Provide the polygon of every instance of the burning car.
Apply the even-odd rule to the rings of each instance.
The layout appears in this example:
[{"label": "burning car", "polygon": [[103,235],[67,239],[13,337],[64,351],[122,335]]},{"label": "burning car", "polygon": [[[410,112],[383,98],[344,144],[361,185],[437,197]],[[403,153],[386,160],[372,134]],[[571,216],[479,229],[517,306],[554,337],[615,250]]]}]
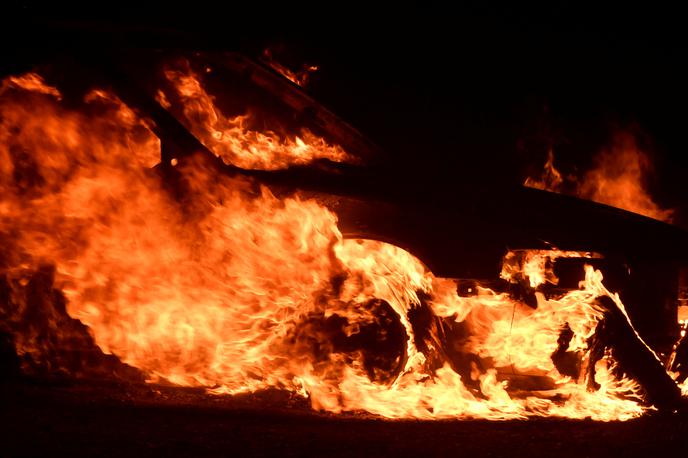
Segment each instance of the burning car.
[{"label": "burning car", "polygon": [[20,372],[111,378],[203,388],[215,396],[275,388],[308,397],[314,409],[332,412],[363,411],[389,418],[478,418],[499,419],[553,416],[610,420],[636,418],[652,407],[675,410],[680,404],[686,368],[680,364],[678,309],[679,280],[688,255],[685,232],[673,226],[604,205],[534,189],[497,189],[493,195],[467,198],[451,183],[416,185],[411,174],[388,166],[376,145],[307,95],[298,85],[300,78],[284,78],[279,68],[232,53],[170,52],[145,50],[87,60],[69,58],[5,78],[0,93],[0,186],[0,234],[5,248],[0,261],[0,324]]}]

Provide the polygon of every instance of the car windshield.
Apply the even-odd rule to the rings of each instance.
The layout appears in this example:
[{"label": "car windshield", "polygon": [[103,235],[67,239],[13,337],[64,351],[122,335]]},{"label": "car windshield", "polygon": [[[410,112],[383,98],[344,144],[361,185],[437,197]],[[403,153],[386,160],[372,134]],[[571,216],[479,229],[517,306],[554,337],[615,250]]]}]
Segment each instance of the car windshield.
[{"label": "car windshield", "polygon": [[153,58],[128,59],[124,67],[128,77],[182,124],[207,148],[226,164],[246,169],[275,170],[326,160],[335,163],[362,164],[373,148],[359,133],[312,100],[293,83],[277,73],[235,53],[161,53],[153,53]]}]

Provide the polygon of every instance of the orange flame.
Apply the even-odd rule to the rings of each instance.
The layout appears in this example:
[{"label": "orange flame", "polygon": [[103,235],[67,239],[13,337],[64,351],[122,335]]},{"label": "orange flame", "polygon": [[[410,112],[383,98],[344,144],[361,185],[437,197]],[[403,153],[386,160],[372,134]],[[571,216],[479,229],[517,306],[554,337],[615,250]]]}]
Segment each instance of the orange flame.
[{"label": "orange flame", "polygon": [[[615,376],[609,355],[596,363],[598,390],[588,391],[585,376],[562,373],[551,357],[558,350],[589,365],[587,343],[602,315],[595,298],[609,295],[623,311],[620,299],[603,286],[601,273],[588,266],[579,289],[553,299],[538,292],[536,310],[504,294],[479,286],[476,296],[459,297],[455,280],[436,277],[411,253],[379,241],[342,238],[335,214],[317,202],[294,196],[280,199],[249,180],[216,176],[200,157],[187,158],[177,164],[189,196],[181,201],[173,198],[150,168],[158,161],[160,145],[146,123],[112,94],[98,90],[87,93],[82,111],[66,109],[58,101],[59,93],[46,92],[38,75],[25,78],[42,84],[7,87],[0,102],[0,234],[8,247],[0,265],[2,273],[19,275],[46,262],[56,265],[56,281],[68,299],[67,312],[89,327],[99,348],[146,372],[149,381],[204,387],[214,394],[248,392],[275,387],[309,397],[314,408],[332,412],[365,411],[389,418],[477,418],[504,419],[546,415],[621,421],[643,414],[636,382]],[[189,112],[201,113],[221,130],[220,144],[230,136],[248,151],[263,151],[265,135],[241,130],[241,123],[218,115],[196,79],[174,72]],[[571,252],[527,253],[522,265],[507,255],[503,277],[527,276],[532,288],[557,279],[547,269],[553,256],[593,256]],[[243,165],[269,168],[293,159],[290,147],[282,145],[257,159],[232,152],[232,158]],[[547,381],[545,386],[525,392],[511,388],[514,376],[533,375]],[[420,335],[413,314],[428,310],[433,324]],[[18,352],[31,352],[36,340],[15,340]],[[463,354],[470,362],[464,369],[447,352]],[[563,328],[571,331],[570,341],[562,348],[559,341]],[[326,144],[309,145],[329,155]]]},{"label": "orange flame", "polygon": [[34,73],[29,73],[21,76],[9,76],[3,83],[2,88],[0,88],[0,94],[6,91],[8,87],[23,89],[34,92],[53,96],[60,100],[61,95],[57,88],[47,85],[40,76]]},{"label": "orange flame", "polygon": [[[609,148],[603,150],[595,157],[595,166],[584,174],[580,180],[572,178],[575,184],[575,196],[623,209],[666,222],[673,222],[674,210],[661,208],[652,198],[646,187],[647,176],[652,172],[652,164],[648,155],[638,147],[633,136],[627,133],[616,135],[614,144]],[[565,181],[561,174],[554,166],[554,157],[550,149],[542,177],[538,179],[529,177],[524,182],[524,186],[555,192],[561,192]]]},{"label": "orange flame", "polygon": [[538,179],[530,177],[526,178],[524,185],[528,187],[555,192],[560,192],[561,185],[563,184],[564,180],[561,174],[554,166],[554,157],[552,149],[549,149],[542,176]]},{"label": "orange flame", "polygon": [[307,84],[311,74],[317,71],[320,67],[313,65],[304,65],[300,71],[294,71],[286,67],[275,60],[270,49],[266,48],[263,53],[265,63],[278,73],[287,79],[304,88]]},{"label": "orange flame", "polygon": [[500,278],[516,284],[522,279],[527,279],[530,287],[535,288],[546,283],[554,284],[558,284],[558,279],[551,268],[551,262],[558,258],[600,258],[599,254],[589,252],[553,250],[532,250],[510,251],[504,256]]},{"label": "orange flame", "polygon": [[647,154],[638,148],[633,137],[628,134],[622,134],[617,137],[614,145],[597,156],[595,168],[585,174],[579,188],[579,196],[592,200],[625,209],[656,219],[668,222],[673,220],[674,211],[669,209],[662,209],[655,203],[645,187],[646,177],[651,170],[652,164]]},{"label": "orange flame", "polygon": [[[313,134],[310,130],[303,128],[300,134],[291,138],[282,138],[273,131],[259,131],[250,129],[252,117],[248,114],[231,117],[226,117],[215,104],[215,100],[204,88],[197,74],[192,71],[186,62],[182,70],[165,70],[164,75],[173,86],[174,94],[181,107],[181,122],[208,148],[226,163],[247,169],[275,170],[310,163],[318,159],[326,159],[336,162],[349,162],[354,160],[340,146],[328,144],[324,139]],[[172,107],[170,95],[158,90],[158,102],[165,107]]]}]

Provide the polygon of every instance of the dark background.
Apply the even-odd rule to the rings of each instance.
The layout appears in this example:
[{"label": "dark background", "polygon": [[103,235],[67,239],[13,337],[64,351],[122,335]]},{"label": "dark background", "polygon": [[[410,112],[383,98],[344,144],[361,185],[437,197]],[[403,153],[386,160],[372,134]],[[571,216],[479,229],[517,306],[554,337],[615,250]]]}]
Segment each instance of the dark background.
[{"label": "dark background", "polygon": [[688,226],[685,205],[688,195],[683,178],[687,169],[684,130],[688,123],[685,58],[685,18],[676,6],[653,3],[642,5],[556,1],[543,5],[504,5],[488,2],[469,2],[449,7],[431,3],[377,6],[353,2],[324,2],[313,5],[242,5],[196,1],[185,4],[117,2],[76,5],[49,5],[28,1],[5,5],[2,24],[3,72],[11,71],[18,64],[59,51],[78,49],[94,52],[113,47],[150,47],[240,50],[255,58],[270,45],[285,63],[295,66],[309,62],[320,67],[306,90],[385,149],[390,160],[414,170],[413,178],[421,183],[442,180],[456,183],[473,199],[486,189],[521,184],[527,175],[540,173],[548,147],[554,150],[557,166],[566,173],[589,169],[592,159],[618,129],[635,131],[654,160],[655,170],[648,187],[661,206],[679,208],[677,224]]}]

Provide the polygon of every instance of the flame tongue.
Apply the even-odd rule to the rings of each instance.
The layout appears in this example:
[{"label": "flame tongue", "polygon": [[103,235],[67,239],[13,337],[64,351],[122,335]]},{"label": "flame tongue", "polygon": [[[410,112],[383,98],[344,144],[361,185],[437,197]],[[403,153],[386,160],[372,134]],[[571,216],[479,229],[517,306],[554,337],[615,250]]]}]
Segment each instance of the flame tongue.
[{"label": "flame tongue", "polygon": [[594,166],[578,179],[574,176],[563,177],[554,165],[554,156],[552,150],[548,150],[548,156],[541,178],[528,177],[524,182],[524,186],[555,192],[564,192],[567,185],[572,185],[571,193],[579,197],[623,209],[669,223],[673,222],[675,210],[661,208],[653,199],[646,186],[647,179],[651,174],[653,168],[649,155],[639,148],[634,137],[629,132],[615,134],[613,145],[596,155]]},{"label": "flame tongue", "polygon": [[192,70],[188,62],[181,62],[178,67],[165,69],[164,75],[171,88],[166,92],[160,89],[157,94],[158,102],[177,116],[180,121],[209,149],[226,163],[247,169],[276,170],[295,165],[304,165],[319,159],[328,159],[334,162],[351,162],[355,159],[346,153],[340,146],[330,144],[303,127],[298,135],[283,139],[275,132],[268,130],[259,131],[251,128],[253,116],[249,113],[232,116],[226,116],[217,105],[215,97],[209,94],[202,84],[199,75]]},{"label": "flame tongue", "polygon": [[[549,415],[606,420],[634,418],[643,412],[634,382],[613,376],[613,361],[608,357],[596,362],[598,390],[588,391],[582,370],[567,370],[552,355],[585,365],[589,340],[602,316],[594,299],[611,294],[603,287],[601,274],[588,266],[581,288],[553,300],[538,294],[536,310],[504,294],[480,287],[474,296],[460,297],[454,280],[435,277],[416,257],[395,246],[377,241],[342,239],[334,213],[316,202],[295,196],[279,199],[247,180],[214,176],[201,158],[189,158],[178,165],[188,195],[173,200],[158,175],[148,170],[159,152],[159,143],[136,114],[108,92],[95,91],[86,96],[86,106],[99,106],[90,116],[62,107],[52,89],[34,75],[14,81],[0,104],[0,183],[4,189],[0,203],[0,235],[12,247],[2,259],[5,274],[49,262],[57,266],[56,280],[68,298],[67,312],[89,327],[99,348],[144,371],[150,380],[205,387],[214,393],[236,393],[275,387],[308,396],[314,408],[335,412],[361,410],[391,418],[474,417],[496,419]],[[531,256],[527,274],[531,287],[553,280],[539,251]],[[508,381],[525,374],[547,381],[540,389],[515,391]],[[246,137],[263,162],[262,137]],[[29,353],[36,342],[18,340],[18,353]],[[513,277],[525,268],[513,262],[507,275]],[[316,141],[310,148],[325,148]],[[199,96],[198,87],[188,97]]]}]

